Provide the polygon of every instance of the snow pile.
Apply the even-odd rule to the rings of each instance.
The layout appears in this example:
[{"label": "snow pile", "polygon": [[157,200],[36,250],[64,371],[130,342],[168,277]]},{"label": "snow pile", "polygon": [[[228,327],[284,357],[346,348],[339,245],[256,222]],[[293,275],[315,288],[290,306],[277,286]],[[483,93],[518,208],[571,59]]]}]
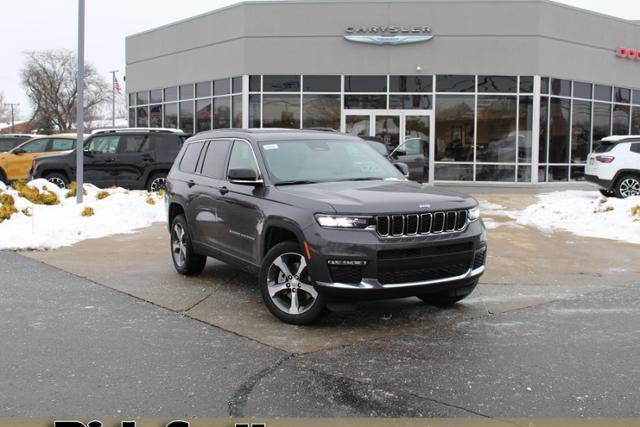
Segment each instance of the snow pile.
[{"label": "snow pile", "polygon": [[640,244],[640,197],[631,197],[626,199],[606,198],[593,191],[559,191],[538,196],[539,202],[530,206],[517,214],[517,224],[534,226],[546,231],[557,230],[567,231],[580,236],[613,239]]},{"label": "snow pile", "polygon": [[[43,179],[28,182],[27,187],[31,189],[37,188],[43,194],[54,193],[59,203],[51,205],[34,204],[24,197],[14,188],[0,184],[0,197],[7,194],[13,198],[15,211],[10,218],[0,222],[0,249],[49,249],[71,245],[85,239],[105,237],[110,235],[128,233],[149,226],[155,222],[166,221],[164,202],[161,194],[142,191],[130,191],[120,188],[113,188],[102,190],[90,184],[83,186],[86,193],[83,205],[77,205],[75,197],[67,197],[70,190],[63,190]],[[94,212],[89,216],[87,208],[91,208]]]}]

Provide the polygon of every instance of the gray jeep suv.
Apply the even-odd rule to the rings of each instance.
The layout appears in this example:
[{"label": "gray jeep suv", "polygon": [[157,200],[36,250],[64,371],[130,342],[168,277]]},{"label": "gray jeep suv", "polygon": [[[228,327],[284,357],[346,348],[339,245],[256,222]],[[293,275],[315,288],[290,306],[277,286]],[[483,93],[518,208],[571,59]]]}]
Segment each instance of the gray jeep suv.
[{"label": "gray jeep suv", "polygon": [[204,269],[207,257],[213,257],[256,273],[264,300],[269,310],[282,321],[295,324],[308,324],[319,316],[329,300],[385,298],[416,296],[433,305],[450,305],[472,293],[485,267],[486,235],[476,200],[471,197],[406,180],[399,170],[360,138],[316,131],[230,129],[204,132],[187,140],[168,175],[166,196],[173,263],[178,273],[197,275]]}]

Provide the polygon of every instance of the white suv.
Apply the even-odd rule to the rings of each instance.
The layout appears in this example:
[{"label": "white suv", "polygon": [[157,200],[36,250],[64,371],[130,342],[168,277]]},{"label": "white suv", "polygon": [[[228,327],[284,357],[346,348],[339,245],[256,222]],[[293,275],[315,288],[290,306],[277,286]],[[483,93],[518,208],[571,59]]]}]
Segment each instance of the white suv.
[{"label": "white suv", "polygon": [[614,195],[623,198],[634,196],[640,196],[640,134],[631,136],[612,136],[602,139],[593,152],[589,154],[585,171],[585,179],[598,185],[602,194],[608,196]]}]

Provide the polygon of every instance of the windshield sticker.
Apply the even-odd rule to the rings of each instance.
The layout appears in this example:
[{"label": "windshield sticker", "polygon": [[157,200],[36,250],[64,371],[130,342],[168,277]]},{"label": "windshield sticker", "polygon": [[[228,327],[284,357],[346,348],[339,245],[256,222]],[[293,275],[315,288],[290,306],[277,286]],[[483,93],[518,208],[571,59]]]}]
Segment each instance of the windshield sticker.
[{"label": "windshield sticker", "polygon": [[276,144],[268,144],[263,146],[264,150],[269,150],[278,149],[278,145]]}]

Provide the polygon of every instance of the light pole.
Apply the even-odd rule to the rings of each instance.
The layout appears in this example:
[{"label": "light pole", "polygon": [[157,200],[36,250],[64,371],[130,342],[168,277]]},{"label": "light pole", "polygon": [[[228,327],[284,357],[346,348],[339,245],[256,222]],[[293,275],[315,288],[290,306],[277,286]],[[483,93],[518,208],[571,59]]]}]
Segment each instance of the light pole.
[{"label": "light pole", "polygon": [[83,138],[84,132],[84,110],[83,106],[84,102],[84,47],[85,25],[85,0],[78,0],[78,47],[77,58],[78,62],[77,85],[77,98],[76,105],[77,109],[76,118],[77,137],[76,148],[76,191],[77,203],[80,204],[83,202],[83,178],[84,144]]},{"label": "light pole", "polygon": [[14,111],[14,107],[18,107],[20,105],[16,103],[6,103],[5,105],[10,107],[11,111],[11,119],[12,133],[15,133],[15,128]]},{"label": "light pole", "polygon": [[118,70],[114,70],[109,72],[112,74],[112,128],[115,128],[115,104],[116,84],[116,78],[115,74],[119,71]]}]

